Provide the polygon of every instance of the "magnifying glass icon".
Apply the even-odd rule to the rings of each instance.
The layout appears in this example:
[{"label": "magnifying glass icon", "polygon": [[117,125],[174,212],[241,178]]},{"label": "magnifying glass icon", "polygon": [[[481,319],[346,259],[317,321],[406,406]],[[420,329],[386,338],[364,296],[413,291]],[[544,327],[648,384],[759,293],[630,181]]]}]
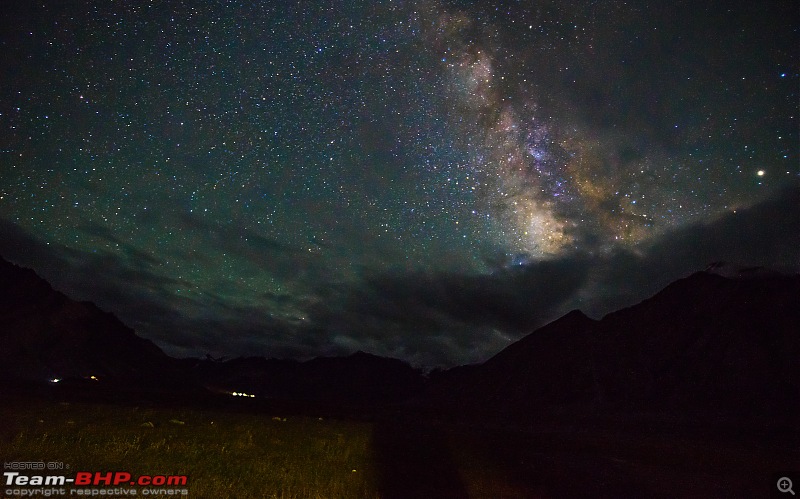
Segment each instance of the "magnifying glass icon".
[{"label": "magnifying glass icon", "polygon": [[777,487],[780,492],[784,493],[789,492],[794,496],[795,494],[792,489],[793,483],[792,485],[792,480],[787,477],[780,477],[777,482]]}]

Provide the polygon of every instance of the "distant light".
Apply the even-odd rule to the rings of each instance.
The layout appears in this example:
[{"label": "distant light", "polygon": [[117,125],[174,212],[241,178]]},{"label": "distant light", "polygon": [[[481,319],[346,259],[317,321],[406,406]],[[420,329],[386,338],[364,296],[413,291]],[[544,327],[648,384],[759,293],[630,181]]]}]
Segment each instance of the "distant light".
[{"label": "distant light", "polygon": [[59,383],[61,380],[61,378],[53,378],[48,381],[51,383]]},{"label": "distant light", "polygon": [[98,379],[95,375],[91,375],[90,377],[89,375],[89,379],[97,381]]},{"label": "distant light", "polygon": [[760,177],[765,175],[765,171],[763,170],[758,170],[757,173],[758,177],[759,175]]}]

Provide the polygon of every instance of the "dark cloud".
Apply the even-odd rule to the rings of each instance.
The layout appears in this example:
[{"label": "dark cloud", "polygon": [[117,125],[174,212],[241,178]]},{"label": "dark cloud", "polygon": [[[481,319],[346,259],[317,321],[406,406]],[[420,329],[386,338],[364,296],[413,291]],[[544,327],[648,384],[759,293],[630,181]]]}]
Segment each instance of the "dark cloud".
[{"label": "dark cloud", "polygon": [[[243,306],[226,297],[224,291],[236,291],[235,283],[221,282],[214,288],[224,293],[208,291],[180,294],[175,289],[189,290],[195,287],[190,281],[165,274],[158,261],[143,253],[139,259],[136,252],[123,249],[117,254],[105,250],[81,251],[58,244],[43,242],[13,223],[0,218],[0,255],[18,264],[33,268],[57,289],[76,299],[93,301],[106,310],[113,312],[141,335],[156,342],[170,354],[201,355],[210,352],[216,355],[263,355],[281,357],[309,357],[323,353],[348,353],[329,347],[325,330],[299,318],[289,319],[273,315],[272,311],[292,306],[297,299],[289,295],[269,293],[261,295],[262,301],[259,306]],[[282,255],[292,251],[289,247],[235,228],[196,223],[195,228],[205,231],[218,230],[217,238],[227,251],[238,251],[237,256],[249,257],[259,251]],[[122,246],[125,242],[97,225],[84,225],[83,232]]]},{"label": "dark cloud", "polygon": [[[487,275],[441,272],[403,271],[377,272],[366,268],[346,282],[320,280],[304,291],[293,294],[261,293],[259,305],[242,306],[226,298],[236,288],[234,283],[220,282],[217,291],[182,297],[174,289],[191,289],[191,283],[164,274],[152,259],[136,260],[130,251],[118,255],[106,251],[82,252],[59,245],[47,245],[11,223],[2,223],[4,236],[0,251],[13,261],[36,268],[50,267],[41,274],[59,288],[77,298],[94,300],[102,307],[112,311],[145,336],[156,341],[170,353],[182,352],[199,355],[207,351],[219,355],[240,355],[258,353],[271,356],[308,357],[321,354],[348,354],[357,348],[442,364],[481,360],[488,343],[496,349],[525,330],[557,316],[563,303],[579,288],[588,274],[589,260],[578,256],[499,269]],[[240,231],[224,227],[219,236],[228,251],[238,251],[238,255],[249,259],[255,250],[232,236]],[[291,266],[297,263],[288,248],[255,238],[255,246],[288,259],[281,264]],[[110,240],[102,228],[86,226],[85,232]],[[511,331],[509,337],[499,338],[492,330]],[[297,317],[272,312],[297,310]],[[195,225],[206,232],[212,227]],[[297,264],[290,271],[299,272]]]},{"label": "dark cloud", "polygon": [[398,321],[408,320],[413,322],[415,317],[428,318],[430,322],[436,323],[438,319],[450,324],[468,324],[517,329],[528,327],[550,316],[559,305],[580,287],[588,272],[588,261],[579,255],[550,261],[537,262],[501,270],[489,275],[464,275],[453,273],[389,273],[370,278],[354,297],[353,306],[363,314],[374,314]]},{"label": "dark cloud", "polygon": [[487,348],[500,348],[523,333],[556,317],[563,312],[564,303],[580,289],[589,272],[589,261],[584,255],[573,255],[556,260],[536,262],[509,268],[502,268],[491,274],[460,274],[452,272],[397,271],[372,273],[355,282],[334,289],[320,290],[318,296],[327,297],[311,307],[311,320],[318,325],[326,327],[339,344],[404,357],[437,364],[483,360],[487,355]]},{"label": "dark cloud", "polygon": [[[176,289],[193,289],[193,283],[166,274],[155,259],[130,247],[114,254],[108,251],[80,251],[57,244],[46,244],[9,221],[0,220],[0,253],[11,261],[34,268],[55,287],[78,299],[92,299],[173,355],[256,355],[302,358],[324,355],[348,354],[359,349],[403,358],[424,365],[448,365],[485,360],[514,340],[576,307],[597,316],[642,300],[670,282],[721,260],[748,265],[762,265],[792,273],[800,270],[800,188],[792,186],[753,206],[725,213],[713,221],[691,225],[665,233],[649,243],[633,249],[618,248],[600,257],[577,253],[545,261],[519,260],[515,266],[497,256],[486,257],[494,272],[484,274],[396,269],[384,272],[365,265],[344,280],[319,279],[301,287],[256,293],[252,302],[238,302],[237,283],[224,281],[199,293],[176,294]],[[276,266],[293,266],[283,272],[303,273],[301,267],[323,265],[311,257],[294,257],[294,249],[232,226],[211,226],[193,221],[192,230],[218,230],[217,240],[226,250],[261,266],[257,254],[268,255]],[[86,225],[83,232],[114,242],[124,243],[101,227]],[[266,265],[260,270],[271,273],[272,265]]]},{"label": "dark cloud", "polygon": [[711,221],[697,223],[666,232],[649,243],[635,250],[617,249],[608,256],[596,262],[592,283],[584,291],[589,297],[585,305],[587,311],[595,315],[603,314],[634,303],[654,293],[672,281],[703,269],[713,262],[724,261],[743,266],[762,266],[785,273],[800,273],[800,185],[792,185],[749,207],[729,211]]},{"label": "dark cloud", "polygon": [[[43,242],[13,223],[0,218],[0,254],[14,262],[34,269],[57,288],[77,299],[89,299],[113,310],[123,307],[138,307],[150,301],[166,298],[175,286],[186,285],[185,281],[158,272],[159,261],[144,252],[130,251],[123,248],[120,255],[106,250],[80,251],[60,244]],[[117,240],[113,235],[105,233],[101,226],[84,226],[86,232],[113,242]]]},{"label": "dark cloud", "polygon": [[750,265],[768,266],[783,271],[797,271],[800,260],[800,186],[796,185],[780,190],[776,195],[750,207],[728,212],[713,221],[680,228],[654,241],[647,250],[647,259],[666,262],[672,272],[683,272],[717,260],[721,260]]},{"label": "dark cloud", "polygon": [[48,279],[58,276],[64,269],[66,262],[57,254],[67,249],[59,245],[48,245],[35,238],[29,233],[13,222],[0,218],[0,254],[10,261],[33,267],[43,276],[49,276]]},{"label": "dark cloud", "polygon": [[135,247],[134,245],[128,243],[119,237],[109,228],[93,222],[88,222],[78,227],[78,230],[86,234],[101,238],[118,246],[122,252],[126,255],[131,263],[138,265],[156,265],[161,262],[148,252]]}]

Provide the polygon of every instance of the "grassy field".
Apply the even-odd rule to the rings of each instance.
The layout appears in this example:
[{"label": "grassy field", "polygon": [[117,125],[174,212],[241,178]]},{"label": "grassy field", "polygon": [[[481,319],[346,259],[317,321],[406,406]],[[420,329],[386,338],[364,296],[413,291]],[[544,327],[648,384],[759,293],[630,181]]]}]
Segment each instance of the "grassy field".
[{"label": "grassy field", "polygon": [[25,461],[63,462],[70,467],[63,472],[68,477],[79,471],[125,471],[133,475],[188,475],[187,489],[191,498],[337,498],[378,497],[370,465],[370,424],[308,418],[188,410],[65,403],[28,403],[0,408],[0,462]]},{"label": "grassy field", "polygon": [[62,472],[37,473],[73,476],[76,471],[102,472],[123,471],[133,475],[187,475],[188,498],[426,498],[637,497],[758,497],[769,493],[771,472],[798,468],[800,461],[794,444],[775,445],[778,439],[754,432],[712,436],[702,429],[667,433],[646,427],[619,429],[554,428],[517,432],[389,418],[372,423],[266,413],[261,415],[213,410],[199,410],[32,401],[0,406],[0,458],[4,463],[23,461],[63,462],[70,467]]}]

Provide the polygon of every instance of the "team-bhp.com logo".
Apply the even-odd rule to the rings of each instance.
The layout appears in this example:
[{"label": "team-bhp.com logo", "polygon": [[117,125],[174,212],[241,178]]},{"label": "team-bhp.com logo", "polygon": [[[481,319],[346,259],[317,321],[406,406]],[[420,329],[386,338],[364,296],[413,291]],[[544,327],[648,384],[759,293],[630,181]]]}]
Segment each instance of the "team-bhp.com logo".
[{"label": "team-bhp.com logo", "polygon": [[35,476],[22,475],[17,472],[3,472],[6,486],[32,486],[36,485],[51,486],[62,486],[68,484],[82,486],[116,486],[120,485],[143,486],[187,486],[187,475],[142,475],[135,477],[126,472],[109,472],[105,473],[77,472],[74,478],[68,478],[64,476],[53,475],[47,476]]},{"label": "team-bhp.com logo", "polygon": [[188,479],[186,475],[141,475],[135,476],[127,472],[78,472],[72,477],[61,475],[24,475],[15,471],[4,471],[5,494],[9,497],[22,497],[81,496],[112,496],[116,497],[133,496],[188,496],[187,486]]}]

